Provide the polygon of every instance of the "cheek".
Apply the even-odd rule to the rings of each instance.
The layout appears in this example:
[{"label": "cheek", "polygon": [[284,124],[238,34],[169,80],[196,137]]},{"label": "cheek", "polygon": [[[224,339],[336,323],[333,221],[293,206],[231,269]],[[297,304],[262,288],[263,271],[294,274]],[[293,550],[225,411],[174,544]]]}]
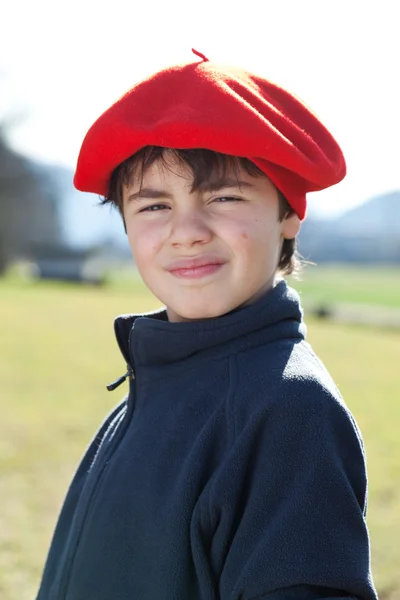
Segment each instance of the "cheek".
[{"label": "cheek", "polygon": [[260,219],[256,219],[241,224],[235,233],[236,243],[239,246],[245,251],[254,252],[267,245],[272,233],[269,227]]},{"label": "cheek", "polygon": [[264,264],[271,261],[275,261],[276,257],[280,250],[280,237],[279,228],[275,227],[273,223],[261,219],[257,219],[248,223],[242,224],[235,237],[236,241],[235,244],[238,257],[253,266],[257,263]]},{"label": "cheek", "polygon": [[147,228],[142,228],[128,227],[127,232],[129,244],[135,261],[139,269],[148,266],[152,262],[157,251],[157,238],[152,231]]},{"label": "cheek", "polygon": [[230,240],[231,248],[235,256],[235,261],[239,268],[247,270],[265,254],[265,234],[260,226],[258,222],[243,222],[237,225],[239,226],[231,231]]}]

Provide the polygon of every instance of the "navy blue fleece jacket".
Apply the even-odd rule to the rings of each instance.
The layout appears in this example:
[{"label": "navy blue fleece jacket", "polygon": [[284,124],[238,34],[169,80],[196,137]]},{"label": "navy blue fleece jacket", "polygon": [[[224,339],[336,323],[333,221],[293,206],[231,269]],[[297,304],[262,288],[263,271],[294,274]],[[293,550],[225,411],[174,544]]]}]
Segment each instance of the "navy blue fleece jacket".
[{"label": "navy blue fleece jacket", "polygon": [[368,534],[365,521],[366,501],[366,476],[363,447],[359,432],[333,381],[306,341],[298,295],[282,281],[257,302],[218,318],[189,323],[169,323],[165,311],[143,316],[122,316],[115,321],[116,336],[130,371],[130,395],[112,413],[95,436],[73,480],[61,512],[48,557],[38,600],[297,600],[332,598],[376,599],[370,575]]}]

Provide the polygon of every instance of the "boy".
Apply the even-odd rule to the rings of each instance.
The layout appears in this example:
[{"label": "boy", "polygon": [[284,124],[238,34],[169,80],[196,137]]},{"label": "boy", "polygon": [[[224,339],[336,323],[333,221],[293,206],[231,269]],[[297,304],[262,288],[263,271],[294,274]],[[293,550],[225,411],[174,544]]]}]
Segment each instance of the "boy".
[{"label": "boy", "polygon": [[288,92],[255,75],[215,65],[198,52],[201,61],[167,68],[135,86],[95,122],[83,142],[74,179],[77,189],[99,193],[119,208],[138,269],[148,287],[166,307],[154,314],[121,316],[115,320],[116,335],[128,372],[108,388],[113,389],[128,377],[130,394],[110,415],[93,440],[73,480],[60,515],[41,584],[38,599],[99,600],[301,600],[329,598],[376,599],[369,568],[369,545],[366,524],[366,477],[363,447],[359,432],[328,373],[306,342],[299,297],[280,276],[295,269],[295,240],[306,211],[305,193],[338,183],[345,175],[345,164],[339,146],[311,111]]}]

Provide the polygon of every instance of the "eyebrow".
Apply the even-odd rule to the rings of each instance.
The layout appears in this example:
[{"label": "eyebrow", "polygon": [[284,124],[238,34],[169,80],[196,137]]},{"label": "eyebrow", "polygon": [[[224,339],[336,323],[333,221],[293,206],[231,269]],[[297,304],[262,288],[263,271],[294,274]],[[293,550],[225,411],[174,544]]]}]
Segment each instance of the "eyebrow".
[{"label": "eyebrow", "polygon": [[[227,188],[250,188],[254,186],[251,183],[233,178],[225,178],[214,181],[203,181],[198,187],[199,191],[213,192]],[[166,191],[148,187],[144,187],[138,191],[129,195],[126,201],[133,201],[139,199],[158,199],[162,198],[173,199],[173,194]],[[191,192],[196,191],[192,189]]]},{"label": "eyebrow", "polygon": [[203,191],[217,191],[221,189],[228,188],[249,188],[254,187],[252,183],[240,180],[236,178],[224,177],[224,178],[213,180],[215,181],[204,181],[199,185],[199,189]]},{"label": "eyebrow", "polygon": [[159,190],[152,188],[142,188],[137,192],[133,193],[128,196],[127,201],[132,201],[143,198],[149,199],[153,199],[166,198],[172,199],[172,194],[169,193],[163,190]]}]

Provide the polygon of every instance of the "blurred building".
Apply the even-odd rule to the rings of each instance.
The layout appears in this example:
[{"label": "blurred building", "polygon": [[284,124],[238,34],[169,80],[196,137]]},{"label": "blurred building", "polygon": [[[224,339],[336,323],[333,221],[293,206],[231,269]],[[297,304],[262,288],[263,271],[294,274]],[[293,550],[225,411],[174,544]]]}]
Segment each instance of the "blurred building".
[{"label": "blurred building", "polygon": [[7,264],[12,260],[26,256],[33,245],[39,243],[58,243],[61,237],[61,231],[59,219],[59,197],[57,185],[52,180],[46,168],[38,165],[10,149],[0,128],[0,273],[4,270]]}]

